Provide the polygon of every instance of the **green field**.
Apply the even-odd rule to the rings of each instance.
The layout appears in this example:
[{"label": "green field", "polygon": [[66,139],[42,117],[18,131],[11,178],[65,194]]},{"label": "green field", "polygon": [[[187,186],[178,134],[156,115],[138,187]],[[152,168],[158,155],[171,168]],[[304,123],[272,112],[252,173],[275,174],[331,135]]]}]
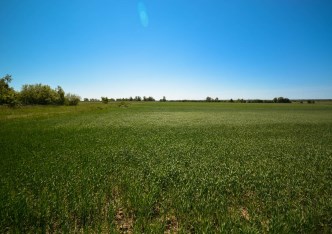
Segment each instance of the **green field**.
[{"label": "green field", "polygon": [[332,103],[300,104],[250,104],[228,103],[142,103],[128,103],[128,107],[120,107],[116,104],[82,103],[76,107],[37,106],[12,109],[0,106],[0,233],[80,232],[179,233],[332,233]]}]

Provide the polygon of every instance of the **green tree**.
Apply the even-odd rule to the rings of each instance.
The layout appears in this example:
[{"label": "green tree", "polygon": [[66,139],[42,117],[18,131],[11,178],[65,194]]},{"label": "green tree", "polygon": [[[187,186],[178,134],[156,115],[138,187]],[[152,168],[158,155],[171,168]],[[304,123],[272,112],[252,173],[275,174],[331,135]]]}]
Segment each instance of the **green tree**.
[{"label": "green tree", "polygon": [[0,79],[0,105],[4,104],[8,104],[9,105],[14,106],[19,103],[18,99],[18,95],[13,88],[9,86],[9,84],[12,80],[12,76],[7,74],[6,76]]},{"label": "green tree", "polygon": [[64,105],[65,103],[65,93],[63,89],[62,90],[61,86],[58,86],[56,90],[59,96],[58,99],[58,104],[60,105]]},{"label": "green tree", "polygon": [[102,102],[105,104],[107,104],[109,101],[108,97],[101,97]]},{"label": "green tree", "polygon": [[282,97],[277,97],[279,98],[274,98],[273,101],[275,103],[291,103],[290,99]]}]

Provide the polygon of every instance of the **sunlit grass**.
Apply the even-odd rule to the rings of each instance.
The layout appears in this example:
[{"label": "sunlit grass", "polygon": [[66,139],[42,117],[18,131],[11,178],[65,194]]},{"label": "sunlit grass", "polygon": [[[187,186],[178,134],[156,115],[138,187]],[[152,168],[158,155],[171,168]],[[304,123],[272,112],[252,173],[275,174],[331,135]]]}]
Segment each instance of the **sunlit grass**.
[{"label": "sunlit grass", "polygon": [[249,232],[295,233],[300,232],[331,232],[332,184],[332,106],[327,104],[307,105],[291,104],[183,103],[132,103],[123,108],[114,103],[108,104],[85,104],[74,107],[27,107],[15,109],[2,108],[0,114],[0,232],[69,232],[78,231],[107,232],[111,231],[140,233],[183,232],[205,233],[218,232],[232,233]]}]

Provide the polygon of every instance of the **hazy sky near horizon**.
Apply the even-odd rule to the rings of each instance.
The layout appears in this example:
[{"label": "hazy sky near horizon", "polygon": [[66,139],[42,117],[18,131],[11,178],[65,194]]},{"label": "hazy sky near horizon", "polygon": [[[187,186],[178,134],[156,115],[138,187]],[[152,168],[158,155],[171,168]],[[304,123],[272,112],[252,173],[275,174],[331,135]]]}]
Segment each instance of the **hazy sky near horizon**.
[{"label": "hazy sky near horizon", "polygon": [[12,84],[17,91],[24,84],[46,83],[52,87],[62,86],[66,92],[71,92],[87,98],[143,96],[152,96],[158,99],[165,95],[167,99],[203,99],[207,96],[216,97],[220,99],[239,98],[260,98],[265,99],[281,96],[292,98],[332,98],[332,0],[326,0],[144,0],[140,1],[130,0],[0,0],[0,77],[11,74],[13,78]]}]

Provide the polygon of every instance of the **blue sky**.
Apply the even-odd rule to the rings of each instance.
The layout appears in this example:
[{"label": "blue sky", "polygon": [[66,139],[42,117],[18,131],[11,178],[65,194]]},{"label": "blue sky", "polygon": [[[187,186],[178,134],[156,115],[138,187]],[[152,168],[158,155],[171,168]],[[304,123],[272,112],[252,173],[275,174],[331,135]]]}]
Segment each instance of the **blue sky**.
[{"label": "blue sky", "polygon": [[207,96],[216,97],[220,99],[239,98],[258,98],[267,99],[279,96],[294,98],[332,98],[332,1],[308,0],[149,0],[142,1],[126,0],[59,0],[55,1],[43,0],[0,0],[0,77],[10,73],[13,77],[12,84],[17,91],[24,84],[44,83],[55,87],[60,84],[66,92],[77,93],[84,98],[144,96],[152,96],[158,99],[165,95],[167,99],[203,99]]}]

